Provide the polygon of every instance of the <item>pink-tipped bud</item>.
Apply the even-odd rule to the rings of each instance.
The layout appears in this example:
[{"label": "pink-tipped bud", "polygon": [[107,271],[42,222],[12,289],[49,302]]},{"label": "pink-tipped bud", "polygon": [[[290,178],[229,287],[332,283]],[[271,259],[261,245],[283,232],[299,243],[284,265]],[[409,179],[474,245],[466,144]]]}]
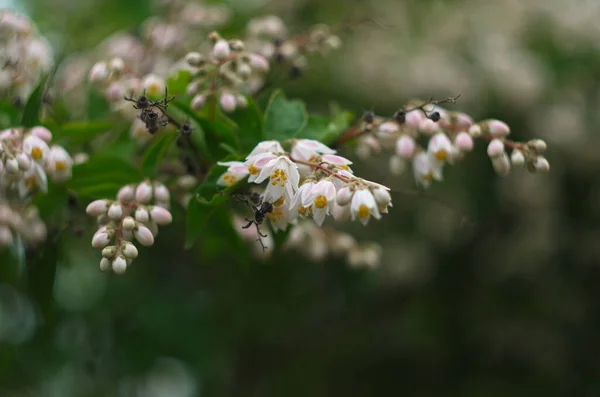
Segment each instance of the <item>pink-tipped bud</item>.
[{"label": "pink-tipped bud", "polygon": [[235,96],[229,93],[225,93],[220,96],[220,100],[219,100],[222,110],[229,113],[234,111],[236,108],[236,100]]},{"label": "pink-tipped bud", "polygon": [[129,243],[125,243],[122,249],[122,254],[127,258],[131,259],[135,259],[138,255],[138,251],[136,247],[133,244]]},{"label": "pink-tipped bud", "polygon": [[112,267],[113,271],[117,274],[122,274],[126,271],[127,267],[127,264],[126,259],[120,256],[117,256],[112,262]]},{"label": "pink-tipped bud", "polygon": [[212,52],[213,57],[217,60],[220,61],[227,59],[230,55],[231,51],[230,50],[229,43],[225,40],[221,40],[223,39],[217,41],[213,47]]},{"label": "pink-tipped bud", "polygon": [[171,213],[167,210],[163,208],[158,206],[154,206],[150,211],[150,215],[152,219],[156,224],[161,225],[166,225],[172,222],[172,217]]},{"label": "pink-tipped bud", "polygon": [[17,162],[18,164],[18,168],[22,171],[28,171],[31,166],[31,158],[27,155],[24,153],[19,153],[16,157]]},{"label": "pink-tipped bud", "polygon": [[143,226],[138,226],[134,231],[134,236],[137,240],[138,242],[144,246],[151,246],[154,242],[154,237],[152,233],[147,227]]},{"label": "pink-tipped bud", "polygon": [[109,70],[105,62],[101,62],[93,65],[89,73],[89,80],[93,83],[99,83],[104,82],[108,78],[109,74]]},{"label": "pink-tipped bud", "polygon": [[499,156],[491,157],[493,167],[497,174],[501,176],[505,176],[510,172],[511,168],[511,164],[508,155],[503,151]]},{"label": "pink-tipped bud", "polygon": [[474,146],[473,140],[470,134],[466,132],[461,132],[456,136],[455,141],[455,146],[461,151],[465,152],[469,152],[473,150],[473,146]]},{"label": "pink-tipped bud", "polygon": [[336,198],[336,203],[341,206],[345,206],[349,204],[351,200],[353,195],[353,191],[348,186],[344,186],[337,191]]},{"label": "pink-tipped bud", "polygon": [[92,241],[92,247],[97,248],[103,248],[107,246],[111,240],[110,235],[106,232],[102,232],[100,233],[96,233],[93,238]]},{"label": "pink-tipped bud", "polygon": [[195,95],[192,100],[190,105],[192,110],[196,111],[204,107],[204,106],[206,102],[206,96],[202,94],[198,94],[200,95]]},{"label": "pink-tipped bud", "polygon": [[52,139],[52,134],[46,127],[40,126],[35,126],[37,127],[33,127],[30,131],[30,134],[39,138],[45,142],[50,143]]},{"label": "pink-tipped bud", "polygon": [[106,97],[109,102],[116,102],[122,100],[124,97],[126,92],[123,83],[119,81],[115,81],[110,84],[107,88],[105,92]]},{"label": "pink-tipped bud", "polygon": [[153,192],[153,188],[151,184],[148,182],[143,182],[137,186],[135,194],[135,198],[138,203],[143,204],[147,203],[151,201]]},{"label": "pink-tipped bud", "polygon": [[92,202],[88,205],[86,209],[86,213],[91,216],[95,216],[97,217],[105,214],[108,210],[110,202],[108,200],[102,199],[100,200],[96,200]]},{"label": "pink-tipped bud", "polygon": [[104,272],[108,271],[111,267],[111,263],[110,259],[106,258],[102,258],[100,262],[100,270]]},{"label": "pink-tipped bud", "polygon": [[164,202],[168,202],[170,200],[170,196],[169,191],[166,186],[160,183],[155,183],[154,188],[154,196],[155,200]]},{"label": "pink-tipped bud", "polygon": [[440,131],[440,124],[437,123],[430,119],[426,119],[420,122],[418,129],[423,133],[427,134],[431,134],[430,135]]},{"label": "pink-tipped bud", "polygon": [[127,185],[120,188],[120,189],[117,194],[117,197],[120,202],[129,202],[135,199],[135,186],[133,185]]},{"label": "pink-tipped bud", "polygon": [[125,231],[130,231],[134,229],[136,224],[135,220],[130,216],[127,217],[122,220],[122,226]]},{"label": "pink-tipped bud", "polygon": [[145,223],[149,222],[149,215],[148,211],[144,208],[140,207],[135,212],[135,218],[138,222]]},{"label": "pink-tipped bud", "polygon": [[114,203],[109,207],[108,211],[108,215],[110,219],[115,220],[119,220],[123,215],[123,210],[122,206],[118,203]]},{"label": "pink-tipped bud", "polygon": [[405,159],[410,159],[413,157],[416,145],[415,140],[411,137],[407,135],[402,135],[396,142],[396,155],[397,155]]},{"label": "pink-tipped bud", "polygon": [[255,70],[262,72],[268,72],[269,70],[269,63],[266,58],[260,55],[256,54],[250,54],[249,56],[250,62],[250,66]]},{"label": "pink-tipped bud", "polygon": [[509,126],[505,123],[499,120],[489,120],[487,124],[487,128],[489,132],[493,137],[498,138],[503,138],[509,135],[510,134],[510,130]]},{"label": "pink-tipped bud", "polygon": [[19,165],[17,159],[13,157],[14,158],[9,158],[5,160],[4,167],[7,173],[11,174],[15,174],[19,172]]},{"label": "pink-tipped bud", "polygon": [[487,153],[490,158],[494,158],[502,156],[504,153],[504,145],[502,141],[498,139],[493,139],[489,144],[487,148]]}]

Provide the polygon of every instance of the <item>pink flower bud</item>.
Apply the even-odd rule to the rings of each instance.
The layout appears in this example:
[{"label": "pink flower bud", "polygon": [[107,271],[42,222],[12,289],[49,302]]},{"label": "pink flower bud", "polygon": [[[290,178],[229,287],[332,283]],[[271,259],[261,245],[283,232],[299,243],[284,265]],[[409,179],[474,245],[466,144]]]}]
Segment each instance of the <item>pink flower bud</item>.
[{"label": "pink flower bud", "polygon": [[440,131],[440,125],[432,120],[430,119],[424,119],[419,125],[418,130],[426,134],[432,134],[436,133]]},{"label": "pink flower bud", "polygon": [[473,140],[470,134],[469,134],[465,132],[461,132],[456,136],[455,141],[455,146],[461,151],[465,152],[469,152],[473,150]]},{"label": "pink flower bud", "polygon": [[384,188],[380,187],[381,188],[377,188],[372,191],[373,195],[378,206],[386,206],[390,204],[391,200],[391,196],[388,190]]},{"label": "pink flower bud", "polygon": [[250,62],[250,66],[254,69],[261,72],[268,72],[269,70],[269,63],[266,58],[260,55],[256,54],[250,54],[249,56]]},{"label": "pink flower bud", "polygon": [[415,149],[416,145],[414,139],[407,135],[403,135],[396,141],[396,154],[401,157],[405,159],[409,159],[413,156]]},{"label": "pink flower bud", "polygon": [[205,63],[204,56],[198,52],[191,52],[186,54],[185,59],[187,63],[191,66],[196,67],[202,66]]},{"label": "pink flower bud", "polygon": [[137,209],[135,213],[135,219],[139,222],[143,223],[147,223],[149,220],[149,216],[148,211],[144,208],[141,207]]},{"label": "pink flower bud", "polygon": [[220,61],[227,59],[230,55],[230,50],[229,43],[225,40],[221,39],[217,41],[213,47],[212,52],[213,57],[217,60]]},{"label": "pink flower bud", "polygon": [[159,225],[166,225],[172,222],[172,217],[171,213],[167,210],[163,208],[158,206],[154,206],[150,211],[151,219]]},{"label": "pink flower bud", "polygon": [[111,266],[111,261],[107,258],[102,258],[100,262],[100,270],[104,272],[109,270]]},{"label": "pink flower bud", "polygon": [[119,101],[123,99],[125,95],[125,88],[122,82],[118,81],[115,81],[108,86],[105,92],[106,98],[107,98],[109,102],[115,102]]},{"label": "pink flower bud", "polygon": [[138,203],[143,204],[150,202],[152,198],[153,190],[152,185],[148,182],[143,182],[137,186],[135,194],[135,198]]},{"label": "pink flower bud", "polygon": [[30,131],[30,134],[39,138],[45,142],[49,144],[52,139],[52,134],[46,127],[40,126],[35,126],[37,127],[33,127]]},{"label": "pink flower bud", "polygon": [[154,196],[155,200],[159,201],[168,202],[170,199],[170,195],[168,189],[164,185],[159,183],[155,183],[154,190]]},{"label": "pink flower bud", "polygon": [[386,134],[393,134],[398,132],[400,128],[399,127],[398,123],[397,123],[393,121],[386,121],[379,126],[378,131],[379,133]]},{"label": "pink flower bud", "polygon": [[100,233],[96,233],[93,238],[92,241],[92,247],[97,248],[102,248],[106,247],[109,243],[111,239],[108,233],[106,232],[102,232]]},{"label": "pink flower bud", "polygon": [[121,188],[118,192],[117,196],[118,200],[125,203],[134,200],[135,196],[135,186],[133,185],[126,185]]},{"label": "pink flower bud", "polygon": [[196,111],[200,109],[205,106],[206,100],[206,96],[202,94],[200,94],[194,96],[191,102],[191,106],[192,110]]},{"label": "pink flower bud", "polygon": [[16,157],[19,169],[22,171],[28,171],[31,166],[31,158],[24,153],[19,153]]},{"label": "pink flower bud", "polygon": [[127,242],[124,246],[122,250],[122,254],[127,258],[131,259],[135,259],[138,255],[138,251],[136,247],[132,244]]},{"label": "pink flower bud", "polygon": [[113,271],[117,274],[123,274],[126,270],[127,266],[127,262],[126,261],[123,257],[119,256],[118,256],[112,261],[112,265]]},{"label": "pink flower bud", "polygon": [[344,186],[337,191],[336,198],[336,203],[341,206],[345,206],[349,204],[351,200],[353,195],[353,191],[348,186]]},{"label": "pink flower bud", "polygon": [[545,173],[549,172],[550,168],[550,165],[547,159],[541,156],[538,156],[534,163],[534,168],[536,172]]},{"label": "pink flower bud", "polygon": [[86,209],[86,213],[91,216],[99,216],[103,215],[107,212],[109,205],[109,201],[104,199],[100,199],[102,200],[96,200],[92,202],[88,205]]},{"label": "pink flower bud", "polygon": [[89,80],[93,83],[103,82],[107,79],[109,75],[109,71],[107,66],[105,62],[101,62],[93,65],[89,73]]},{"label": "pink flower bud", "polygon": [[108,216],[113,220],[119,220],[123,215],[123,210],[122,206],[118,203],[114,203],[109,207],[108,212]]},{"label": "pink flower bud", "polygon": [[136,224],[134,219],[130,216],[129,216],[123,219],[122,226],[124,230],[130,231],[134,229]]},{"label": "pink flower bud", "polygon": [[501,176],[505,176],[509,173],[511,168],[511,164],[507,154],[503,152],[499,155],[491,158],[493,167],[497,174]]},{"label": "pink flower bud", "polygon": [[220,96],[220,105],[224,112],[233,112],[236,108],[236,100],[235,96],[229,93],[225,93]]},{"label": "pink flower bud", "polygon": [[510,130],[509,126],[505,123],[499,120],[489,120],[487,124],[487,127],[489,132],[493,137],[498,138],[502,138],[507,136],[510,134]]},{"label": "pink flower bud", "polygon": [[487,149],[487,153],[489,157],[493,158],[501,156],[504,154],[504,145],[502,141],[498,139],[493,139],[489,144]]},{"label": "pink flower bud", "polygon": [[145,246],[151,246],[154,242],[154,237],[152,233],[147,227],[143,226],[138,226],[136,230],[134,230],[134,236],[140,244],[144,245]]}]

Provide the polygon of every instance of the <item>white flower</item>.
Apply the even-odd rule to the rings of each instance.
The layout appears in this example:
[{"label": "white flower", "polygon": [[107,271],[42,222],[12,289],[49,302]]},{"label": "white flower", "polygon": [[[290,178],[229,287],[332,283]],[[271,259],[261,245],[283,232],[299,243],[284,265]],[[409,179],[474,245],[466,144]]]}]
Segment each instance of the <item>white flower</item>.
[{"label": "white flower", "polygon": [[450,140],[446,134],[442,133],[437,133],[429,140],[428,147],[428,151],[436,160],[441,162],[446,161],[449,157],[452,151],[452,144]]},{"label": "white flower", "polygon": [[[267,214],[267,218],[270,222],[273,227],[274,231],[285,230],[290,222],[290,215],[289,204],[286,197],[283,194],[280,198],[273,203],[273,210]],[[265,195],[266,197],[266,190]]]},{"label": "white flower", "polygon": [[371,216],[377,219],[381,218],[376,201],[372,193],[367,189],[360,189],[355,192],[352,199],[350,207],[352,220],[359,219],[363,225],[367,225],[368,222]]},{"label": "white flower", "polygon": [[412,164],[414,177],[417,184],[425,188],[429,187],[431,183],[435,176],[433,167],[429,157],[426,152],[421,152],[414,156]]},{"label": "white flower", "polygon": [[55,181],[59,182],[63,182],[71,178],[73,161],[72,159],[66,150],[60,146],[54,144],[51,148],[50,155],[55,165],[54,172],[52,176]]},{"label": "white flower", "polygon": [[45,160],[50,156],[50,149],[45,141],[36,136],[32,135],[29,135],[24,139],[22,149],[26,154],[31,156],[34,160],[40,164],[44,164]]},{"label": "white flower", "polygon": [[315,185],[315,182],[311,180],[307,180],[301,185],[299,187],[292,199],[290,206],[290,218],[295,219],[299,214],[304,216],[308,213],[308,209],[310,202],[310,198],[312,190]]},{"label": "white flower", "polygon": [[247,169],[249,174],[248,183],[253,183],[258,178],[263,167],[267,164],[272,160],[277,158],[279,156],[269,152],[261,153],[253,156],[249,156],[243,164]]},{"label": "white flower", "polygon": [[217,182],[217,185],[222,186],[226,186],[228,187],[233,185],[242,179],[246,177],[249,173],[248,169],[243,162],[237,161],[231,161],[227,162],[218,162],[218,165],[229,167],[226,172],[220,176]]},{"label": "white flower", "polygon": [[343,169],[347,171],[352,172],[352,171],[349,167],[349,165],[354,164],[349,160],[341,156],[333,154],[325,154],[321,156],[321,161],[330,164],[334,165]]},{"label": "white flower", "polygon": [[47,193],[47,177],[45,172],[42,166],[36,162],[33,162],[32,165],[19,182],[18,187],[20,197],[23,198],[27,197],[27,195],[37,189],[44,193]]},{"label": "white flower", "polygon": [[414,139],[410,136],[406,135],[402,135],[396,142],[396,146],[395,151],[397,156],[402,157],[400,158],[408,159],[412,158],[415,150],[416,144]]},{"label": "white flower", "polygon": [[266,153],[283,153],[284,149],[279,142],[274,140],[264,141],[259,143],[250,153],[247,157],[248,159],[259,154]]},{"label": "white flower", "polygon": [[158,76],[153,74],[149,74],[143,77],[142,83],[142,87],[148,95],[153,96],[158,96],[163,94],[165,90],[166,85],[165,80]]},{"label": "white flower", "polygon": [[315,140],[306,139],[302,139],[295,142],[292,148],[291,154],[293,158],[300,160],[308,161],[315,156],[322,154],[333,154],[337,152],[322,143]]},{"label": "white flower", "polygon": [[272,201],[277,200],[285,194],[289,197],[292,197],[294,192],[298,189],[299,179],[299,175],[296,164],[291,161],[287,156],[280,156],[271,160],[263,167],[255,183],[261,183],[269,177],[269,182],[267,187],[264,192],[265,200]]},{"label": "white flower", "polygon": [[305,207],[309,205],[311,206],[313,219],[317,225],[321,226],[324,221],[325,217],[331,213],[336,197],[336,188],[332,181],[328,179],[323,179],[316,184],[311,190],[306,203],[302,202]]}]

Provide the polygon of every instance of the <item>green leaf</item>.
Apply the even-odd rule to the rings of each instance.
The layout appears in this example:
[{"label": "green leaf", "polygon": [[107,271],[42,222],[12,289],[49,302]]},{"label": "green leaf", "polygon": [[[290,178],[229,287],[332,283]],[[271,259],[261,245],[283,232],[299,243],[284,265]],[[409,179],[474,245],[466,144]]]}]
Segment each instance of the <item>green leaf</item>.
[{"label": "green leaf", "polygon": [[139,182],[142,178],[138,170],[135,166],[123,159],[115,156],[97,155],[84,164],[77,165],[73,167],[73,178],[67,183],[67,187],[79,195],[91,199],[106,198],[110,198],[114,196],[120,187],[127,184]]},{"label": "green leaf", "polygon": [[49,235],[46,243],[38,250],[27,261],[27,270],[28,286],[30,291],[30,295],[41,309],[43,314],[46,316],[50,314],[53,304],[53,291],[59,253],[58,243],[54,237]]},{"label": "green leaf", "polygon": [[14,106],[14,104],[8,101],[0,101],[0,129],[4,129],[16,126],[20,124],[20,109]]},{"label": "green leaf", "polygon": [[91,121],[102,119],[110,112],[110,106],[108,102],[105,97],[98,92],[94,87],[90,86],[88,88],[87,119]]},{"label": "green leaf", "polygon": [[177,70],[169,75],[167,79],[168,94],[178,96],[186,94],[186,90],[188,85],[192,79],[192,75],[191,71],[187,70]]},{"label": "green leaf", "polygon": [[297,135],[306,124],[307,120],[307,115],[304,103],[298,100],[287,100],[282,90],[277,90],[272,95],[266,110],[264,120],[264,138],[268,140],[277,140],[281,141],[293,138]]},{"label": "green leaf", "polygon": [[43,96],[45,92],[45,87],[48,77],[42,78],[30,96],[25,105],[22,117],[21,124],[23,127],[30,128],[35,126],[40,125],[40,118],[41,110],[43,102]]},{"label": "green leaf", "polygon": [[242,109],[238,109],[227,116],[237,124],[237,135],[238,133],[242,153],[249,153],[257,144],[259,142],[264,140],[263,131],[263,117],[256,103],[252,98],[248,98],[248,106]]},{"label": "green leaf", "polygon": [[106,121],[93,121],[89,122],[68,122],[58,126],[49,127],[53,133],[54,140],[60,141],[65,140],[72,144],[80,144],[91,140],[101,134],[109,131],[114,127],[114,123]]},{"label": "green leaf", "polygon": [[159,166],[178,136],[178,133],[174,132],[168,132],[170,133],[165,133],[161,136],[157,137],[148,149],[145,154],[142,161],[142,174],[147,177],[154,178],[157,170]]},{"label": "green leaf", "polygon": [[326,144],[331,144],[349,127],[353,118],[353,114],[347,111],[343,111],[338,105],[333,104],[330,106],[331,110],[331,116],[327,117],[319,115],[310,115],[306,126],[300,132],[297,137],[305,139],[314,139]]}]

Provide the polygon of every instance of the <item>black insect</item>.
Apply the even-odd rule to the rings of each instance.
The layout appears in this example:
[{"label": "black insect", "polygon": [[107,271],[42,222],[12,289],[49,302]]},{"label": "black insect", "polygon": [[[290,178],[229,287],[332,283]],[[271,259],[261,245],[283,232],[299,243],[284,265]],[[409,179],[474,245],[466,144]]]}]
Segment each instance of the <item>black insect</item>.
[{"label": "black insect", "polygon": [[274,208],[272,203],[268,201],[264,201],[264,197],[257,193],[253,192],[248,194],[234,194],[233,198],[237,201],[243,202],[251,208],[253,212],[253,219],[245,218],[248,223],[241,228],[246,229],[254,225],[256,228],[258,236],[257,240],[261,245],[264,252],[267,248],[261,239],[268,236],[260,232],[260,226],[264,221],[268,214],[272,212]]},{"label": "black insect", "polygon": [[132,102],[135,109],[141,110],[139,117],[145,124],[146,128],[151,134],[155,134],[160,128],[166,126],[171,120],[167,113],[168,104],[176,97],[169,98],[167,89],[165,87],[165,93],[163,99],[156,101],[151,100],[146,96],[145,92],[140,96],[136,98],[133,97],[133,93],[128,97],[123,98],[127,101]]},{"label": "black insect", "polygon": [[401,109],[401,110],[396,111],[393,116],[394,120],[397,122],[402,124],[406,122],[406,111],[405,111]]},{"label": "black insect", "polygon": [[365,111],[362,117],[362,119],[363,121],[368,124],[372,124],[373,123],[375,119],[375,115],[374,112],[370,111]]}]

